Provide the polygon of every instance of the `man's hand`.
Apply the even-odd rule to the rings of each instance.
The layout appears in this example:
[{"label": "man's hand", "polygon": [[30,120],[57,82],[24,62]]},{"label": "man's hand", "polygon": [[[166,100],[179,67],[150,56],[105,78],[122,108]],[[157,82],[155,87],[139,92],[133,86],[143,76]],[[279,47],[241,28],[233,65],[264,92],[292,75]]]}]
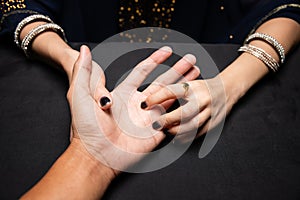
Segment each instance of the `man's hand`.
[{"label": "man's hand", "polygon": [[[74,137],[79,138],[85,146],[89,153],[104,164],[117,170],[122,170],[134,163],[151,151],[162,141],[165,136],[162,131],[157,131],[152,128],[152,124],[164,111],[166,107],[170,106],[169,102],[148,111],[143,110],[140,106],[141,102],[145,100],[148,95],[155,92],[165,85],[174,83],[179,79],[187,72],[186,77],[187,80],[193,80],[199,76],[199,69],[194,66],[196,61],[194,57],[190,55],[185,56],[179,61],[169,70],[160,76],[146,89],[141,93],[137,89],[151,72],[160,64],[164,62],[172,53],[171,49],[167,47],[162,48],[156,51],[146,59],[137,65],[126,79],[116,88],[112,92],[110,97],[108,91],[104,88],[105,82],[103,73],[100,67],[93,63],[90,52],[87,47],[82,47],[80,57],[76,63],[68,96],[72,114],[72,130]],[[103,108],[98,101],[106,96],[112,100],[108,107]]]}]

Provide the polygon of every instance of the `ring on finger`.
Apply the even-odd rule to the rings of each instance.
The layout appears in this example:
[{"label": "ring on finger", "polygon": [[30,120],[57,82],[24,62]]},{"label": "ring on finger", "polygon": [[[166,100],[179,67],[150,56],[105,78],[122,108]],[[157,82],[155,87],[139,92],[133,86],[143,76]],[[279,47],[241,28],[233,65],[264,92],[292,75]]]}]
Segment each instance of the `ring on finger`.
[{"label": "ring on finger", "polygon": [[184,93],[184,97],[186,97],[188,93],[189,89],[189,84],[185,82],[182,84],[182,85],[185,91]]}]

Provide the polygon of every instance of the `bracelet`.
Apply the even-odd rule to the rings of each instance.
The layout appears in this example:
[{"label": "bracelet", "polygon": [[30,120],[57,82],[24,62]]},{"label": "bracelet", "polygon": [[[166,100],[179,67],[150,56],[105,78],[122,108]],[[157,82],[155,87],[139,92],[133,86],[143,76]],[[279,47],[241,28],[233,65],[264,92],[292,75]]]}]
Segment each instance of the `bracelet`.
[{"label": "bracelet", "polygon": [[50,30],[55,32],[59,34],[63,40],[67,41],[65,35],[64,31],[59,25],[52,23],[46,23],[48,24],[43,24],[36,27],[29,32],[24,38],[22,42],[21,47],[23,50],[26,56],[29,57],[30,54],[29,49],[33,41],[38,35],[42,33]]},{"label": "bracelet", "polygon": [[245,44],[246,44],[255,39],[260,39],[266,42],[272,46],[279,56],[280,58],[280,63],[283,64],[285,60],[285,51],[282,45],[273,37],[269,35],[262,33],[255,33],[251,35],[245,40]]},{"label": "bracelet", "polygon": [[20,48],[21,48],[20,34],[23,28],[30,23],[35,21],[39,20],[51,23],[53,23],[53,21],[48,17],[44,15],[38,14],[33,14],[35,15],[31,15],[23,19],[17,26],[14,33],[14,41],[16,45]]},{"label": "bracelet", "polygon": [[250,54],[254,56],[263,62],[268,68],[274,72],[278,71],[279,67],[279,63],[270,55],[262,49],[251,45],[245,44],[244,46],[240,47],[238,51],[241,52],[245,52]]}]

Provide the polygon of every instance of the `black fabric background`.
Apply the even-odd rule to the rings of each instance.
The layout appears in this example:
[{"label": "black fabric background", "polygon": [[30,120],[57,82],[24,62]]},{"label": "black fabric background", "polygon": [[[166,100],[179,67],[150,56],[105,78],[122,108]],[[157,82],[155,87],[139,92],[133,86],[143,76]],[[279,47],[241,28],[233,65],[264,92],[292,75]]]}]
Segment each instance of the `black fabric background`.
[{"label": "black fabric background", "polygon": [[[205,158],[199,159],[197,155],[203,138],[198,139],[182,157],[171,165],[158,171],[144,174],[122,174],[112,183],[103,199],[175,199],[215,199],[300,199],[300,193],[300,117],[299,113],[300,105],[300,85],[299,78],[300,48],[289,57],[279,74],[269,75],[260,82],[239,102],[226,120],[225,126],[221,137],[212,152]],[[67,78],[61,71],[35,61],[30,61],[25,58],[20,51],[10,45],[2,44],[0,50],[0,199],[16,199],[38,181],[46,172],[59,155],[65,150],[69,142],[69,135],[70,115],[66,95],[68,84]],[[219,67],[223,68],[237,56],[237,45],[204,45]],[[108,77],[117,75],[114,71]]]}]

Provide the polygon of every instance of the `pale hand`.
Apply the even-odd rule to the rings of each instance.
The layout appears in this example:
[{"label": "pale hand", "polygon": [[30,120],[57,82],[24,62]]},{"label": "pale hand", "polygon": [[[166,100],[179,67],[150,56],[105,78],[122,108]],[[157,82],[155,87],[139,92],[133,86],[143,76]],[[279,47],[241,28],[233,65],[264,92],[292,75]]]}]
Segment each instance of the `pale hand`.
[{"label": "pale hand", "polygon": [[197,136],[200,136],[216,126],[226,117],[226,113],[230,111],[233,105],[227,101],[222,80],[217,75],[215,78],[204,80],[195,80],[187,82],[184,84],[180,83],[167,86],[162,88],[155,93],[148,96],[145,102],[149,106],[145,110],[150,110],[156,105],[171,99],[183,99],[187,102],[174,110],[161,116],[155,123],[158,130],[166,129],[170,134],[174,135],[179,134],[184,142],[190,132],[198,131]]}]

